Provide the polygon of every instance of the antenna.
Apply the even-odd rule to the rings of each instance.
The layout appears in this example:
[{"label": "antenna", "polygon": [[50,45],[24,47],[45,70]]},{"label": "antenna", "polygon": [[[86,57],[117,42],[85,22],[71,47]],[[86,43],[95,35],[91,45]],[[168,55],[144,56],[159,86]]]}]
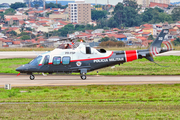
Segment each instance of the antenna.
[{"label": "antenna", "polygon": [[43,0],[43,9],[45,10],[46,9],[45,4],[45,0]]},{"label": "antenna", "polygon": [[97,5],[97,0],[95,0],[95,4]]},{"label": "antenna", "polygon": [[29,9],[31,6],[31,0],[29,0]]},{"label": "antenna", "polygon": [[56,0],[56,4],[57,4],[57,0]]}]

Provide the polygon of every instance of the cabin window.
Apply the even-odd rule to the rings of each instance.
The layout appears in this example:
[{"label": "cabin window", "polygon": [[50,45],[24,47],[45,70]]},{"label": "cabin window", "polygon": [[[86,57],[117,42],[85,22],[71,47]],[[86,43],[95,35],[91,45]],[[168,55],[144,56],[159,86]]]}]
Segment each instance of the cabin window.
[{"label": "cabin window", "polygon": [[86,47],[86,54],[91,54],[91,48],[90,47]]},{"label": "cabin window", "polygon": [[44,58],[44,59],[42,64],[46,65],[50,62],[49,61],[50,56],[48,55],[47,54]]},{"label": "cabin window", "polygon": [[38,57],[31,61],[29,64],[34,66],[38,66],[40,64],[42,57],[43,56],[38,56]]},{"label": "cabin window", "polygon": [[62,62],[64,65],[68,65],[70,62],[70,57],[66,56],[62,58]]},{"label": "cabin window", "polygon": [[59,65],[61,61],[61,57],[57,56],[53,58],[53,65]]}]

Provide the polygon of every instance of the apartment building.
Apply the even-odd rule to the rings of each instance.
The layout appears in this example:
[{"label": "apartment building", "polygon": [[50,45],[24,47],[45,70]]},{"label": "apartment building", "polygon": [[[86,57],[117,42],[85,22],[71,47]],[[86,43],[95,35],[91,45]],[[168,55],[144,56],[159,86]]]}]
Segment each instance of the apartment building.
[{"label": "apartment building", "polygon": [[75,3],[70,3],[68,4],[69,12],[69,18],[70,22],[75,23],[82,24],[86,24],[90,22],[91,22],[91,4],[89,3],[85,3],[85,1],[75,1]]}]

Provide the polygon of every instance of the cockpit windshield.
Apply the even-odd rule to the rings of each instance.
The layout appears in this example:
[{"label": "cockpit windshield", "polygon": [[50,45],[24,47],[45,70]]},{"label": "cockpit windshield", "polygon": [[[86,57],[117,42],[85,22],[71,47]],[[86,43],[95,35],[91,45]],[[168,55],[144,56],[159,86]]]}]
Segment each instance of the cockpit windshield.
[{"label": "cockpit windshield", "polygon": [[34,66],[38,66],[42,58],[42,56],[39,56],[37,57],[29,63],[30,65]]}]

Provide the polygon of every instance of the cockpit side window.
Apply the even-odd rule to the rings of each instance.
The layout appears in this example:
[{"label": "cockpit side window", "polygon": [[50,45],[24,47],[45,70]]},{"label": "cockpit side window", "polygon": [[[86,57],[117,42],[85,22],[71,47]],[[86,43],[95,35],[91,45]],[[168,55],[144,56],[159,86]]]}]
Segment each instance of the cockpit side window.
[{"label": "cockpit side window", "polygon": [[34,66],[38,66],[40,64],[42,57],[43,56],[39,56],[37,57],[28,64],[30,64]]},{"label": "cockpit side window", "polygon": [[53,65],[60,65],[61,59],[61,57],[60,56],[56,56],[54,57],[53,58]]},{"label": "cockpit side window", "polygon": [[66,56],[62,58],[62,64],[67,65],[70,63],[70,57]]},{"label": "cockpit side window", "polygon": [[50,62],[49,61],[50,56],[48,55],[47,54],[44,58],[44,59],[42,64],[46,65]]}]

